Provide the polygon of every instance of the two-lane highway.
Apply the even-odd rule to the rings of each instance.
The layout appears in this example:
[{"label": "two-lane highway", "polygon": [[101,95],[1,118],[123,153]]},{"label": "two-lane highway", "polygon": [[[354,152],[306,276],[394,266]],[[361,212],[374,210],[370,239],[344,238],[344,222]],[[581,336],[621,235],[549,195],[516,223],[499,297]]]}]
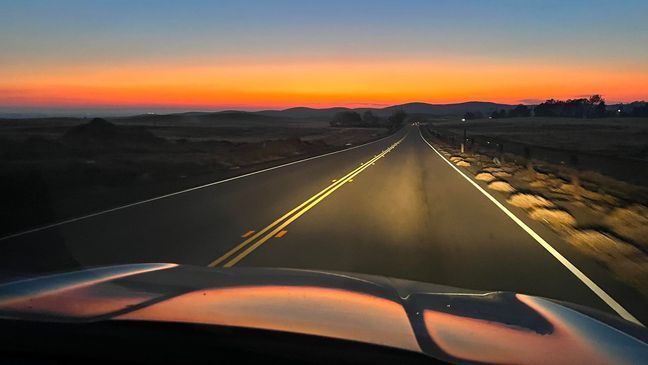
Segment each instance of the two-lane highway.
[{"label": "two-lane highway", "polygon": [[[610,276],[608,271],[578,253],[543,226],[525,218],[523,213],[512,208],[508,212],[518,217],[526,229],[451,166],[426,143],[416,127],[410,126],[392,136],[367,145],[244,177],[0,240],[0,266],[6,276],[95,265],[141,262],[170,262],[217,267],[262,266],[332,270],[375,274],[473,289],[514,291],[574,302],[647,321],[645,300]],[[550,247],[544,247],[533,234],[543,238]],[[492,194],[498,201],[504,197]],[[591,281],[600,292],[587,283]]]}]

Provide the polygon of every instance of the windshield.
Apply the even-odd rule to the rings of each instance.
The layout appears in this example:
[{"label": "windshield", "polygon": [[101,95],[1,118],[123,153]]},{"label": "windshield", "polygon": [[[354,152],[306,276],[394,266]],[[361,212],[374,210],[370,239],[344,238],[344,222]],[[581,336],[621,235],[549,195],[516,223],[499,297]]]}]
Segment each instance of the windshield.
[{"label": "windshield", "polygon": [[[112,265],[166,263],[218,269],[281,268],[368,275],[414,281],[481,292],[507,292],[547,298],[592,308],[636,324],[648,324],[648,103],[648,3],[640,1],[315,1],[0,1],[0,285],[27,278]],[[446,317],[428,314],[428,322]]]}]

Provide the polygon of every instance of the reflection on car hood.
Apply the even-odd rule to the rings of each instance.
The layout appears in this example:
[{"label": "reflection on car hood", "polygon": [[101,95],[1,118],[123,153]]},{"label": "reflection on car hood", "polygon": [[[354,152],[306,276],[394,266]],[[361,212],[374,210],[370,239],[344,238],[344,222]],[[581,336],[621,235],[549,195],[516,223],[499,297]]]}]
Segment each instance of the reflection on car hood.
[{"label": "reflection on car hood", "polygon": [[645,329],[606,314],[579,310],[551,300],[507,292],[478,292],[436,285],[373,276],[327,272],[277,269],[211,269],[171,264],[139,264],[102,267],[23,280],[0,285],[0,318],[79,322],[109,320],[125,321],[132,320],[170,321],[265,329],[337,338],[382,345],[424,353],[435,358],[454,362],[473,361],[489,363],[539,364],[544,363],[639,363],[648,358]]}]

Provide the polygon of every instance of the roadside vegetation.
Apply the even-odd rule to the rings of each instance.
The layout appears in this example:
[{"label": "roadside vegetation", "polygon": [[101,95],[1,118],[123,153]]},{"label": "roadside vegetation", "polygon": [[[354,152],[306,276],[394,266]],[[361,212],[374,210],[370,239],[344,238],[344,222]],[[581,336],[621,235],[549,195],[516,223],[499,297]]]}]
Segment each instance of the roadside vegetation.
[{"label": "roadside vegetation", "polygon": [[[487,188],[502,194],[509,205],[523,210],[532,219],[543,223],[560,236],[566,242],[598,262],[609,270],[621,281],[629,285],[648,298],[648,184],[638,185],[610,177],[597,172],[534,158],[528,155],[505,152],[495,146],[483,147],[468,143],[469,147],[462,153],[454,138],[443,134],[443,130],[429,124],[424,130],[426,137],[438,146],[439,150],[450,161],[472,175]],[[518,131],[524,130],[518,125]]]},{"label": "roadside vegetation", "polygon": [[408,114],[402,109],[396,109],[387,118],[382,118],[375,115],[371,110],[367,110],[362,113],[353,110],[339,112],[335,114],[330,122],[331,127],[353,127],[376,128],[380,127],[387,128],[391,131],[395,131],[403,126],[408,116]]}]

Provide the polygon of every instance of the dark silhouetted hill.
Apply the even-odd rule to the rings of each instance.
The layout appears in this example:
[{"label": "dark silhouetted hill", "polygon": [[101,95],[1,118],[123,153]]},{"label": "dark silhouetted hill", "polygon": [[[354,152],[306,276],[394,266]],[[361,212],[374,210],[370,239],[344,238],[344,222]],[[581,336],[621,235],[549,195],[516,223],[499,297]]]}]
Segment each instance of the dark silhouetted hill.
[{"label": "dark silhouetted hill", "polygon": [[72,127],[62,136],[61,140],[65,145],[84,148],[96,148],[114,146],[127,146],[150,145],[164,142],[165,141],[157,137],[145,128],[137,127],[118,126],[102,118],[94,118],[90,122]]},{"label": "dark silhouetted hill", "polygon": [[[234,110],[214,112],[190,112],[166,114],[142,114],[130,116],[105,118],[106,121],[121,125],[134,124],[160,126],[167,124],[183,124],[187,123],[223,125],[237,125],[243,122],[250,124],[269,125],[282,123],[320,121],[329,122],[335,114],[346,111],[354,111],[361,114],[367,111],[380,118],[387,118],[396,110],[403,109],[407,114],[425,117],[448,116],[458,116],[468,113],[480,113],[486,116],[497,110],[507,110],[512,109],[514,105],[472,101],[463,103],[447,104],[433,104],[417,102],[391,106],[383,108],[347,108],[343,107],[321,108],[298,107],[281,110],[268,110],[252,112]],[[0,122],[16,124],[27,122],[32,123],[42,120],[43,123],[53,121],[53,118],[36,118],[24,119],[4,118]],[[70,123],[84,123],[86,119],[80,118],[57,118]],[[107,133],[110,127],[94,125],[88,130],[99,129]]]},{"label": "dark silhouetted hill", "polygon": [[514,105],[486,102],[473,101],[469,102],[448,104],[431,104],[419,102],[410,103],[392,106],[382,109],[382,111],[386,111],[389,115],[393,110],[401,109],[410,114],[422,114],[442,116],[451,115],[461,115],[465,113],[478,113],[486,114],[496,110],[506,109],[507,110],[513,108]]},{"label": "dark silhouetted hill", "polygon": [[496,110],[507,110],[512,109],[515,105],[502,104],[487,102],[470,102],[451,104],[432,104],[417,102],[404,104],[391,106],[384,108],[345,108],[339,107],[318,109],[302,107],[286,109],[287,110],[272,110],[257,112],[259,114],[280,117],[325,120],[330,120],[336,113],[347,111],[354,111],[361,113],[370,110],[375,115],[381,117],[387,117],[397,110],[403,109],[407,114],[413,115],[430,116],[439,116],[462,115],[469,112],[474,113],[478,112],[486,115]]},{"label": "dark silhouetted hill", "polygon": [[268,110],[257,112],[254,114],[278,117],[283,117],[301,119],[329,119],[337,113],[345,111],[350,111],[355,109],[341,107],[325,108],[320,109],[304,107],[296,107],[283,110]]}]

